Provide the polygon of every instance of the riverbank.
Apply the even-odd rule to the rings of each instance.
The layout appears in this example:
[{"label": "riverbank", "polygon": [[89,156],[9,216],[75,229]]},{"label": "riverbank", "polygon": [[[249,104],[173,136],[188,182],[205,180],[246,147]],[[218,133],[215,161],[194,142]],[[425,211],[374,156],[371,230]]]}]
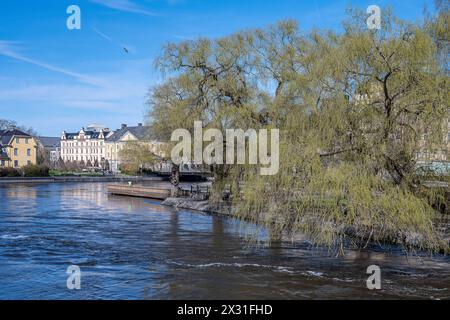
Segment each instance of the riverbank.
[{"label": "riverbank", "polygon": [[[178,209],[182,209],[202,212],[206,214],[233,217],[235,216],[234,208],[229,204],[223,203],[218,205],[214,204],[207,200],[202,201],[186,198],[168,198],[162,202],[162,205],[174,207]],[[442,238],[448,245],[450,247],[450,215],[443,215],[439,214],[435,221],[436,229],[440,234]],[[417,235],[415,234],[405,236],[409,240],[407,244],[415,248]],[[448,255],[448,251],[441,249],[439,253]],[[348,234],[356,234],[356,230]],[[300,239],[304,239],[301,235]]]},{"label": "riverbank", "polygon": [[41,183],[98,183],[119,182],[123,182],[125,183],[130,181],[134,183],[150,182],[159,181],[165,181],[165,179],[161,177],[139,177],[117,176],[56,176],[54,177],[4,177],[0,178],[0,184],[18,184]]},{"label": "riverbank", "polygon": [[206,200],[196,200],[188,198],[168,198],[162,202],[162,205],[174,207],[179,209],[183,209],[197,211],[210,214],[216,214],[228,216],[233,216],[233,211],[231,206],[223,204],[224,205],[213,205],[210,201]]}]

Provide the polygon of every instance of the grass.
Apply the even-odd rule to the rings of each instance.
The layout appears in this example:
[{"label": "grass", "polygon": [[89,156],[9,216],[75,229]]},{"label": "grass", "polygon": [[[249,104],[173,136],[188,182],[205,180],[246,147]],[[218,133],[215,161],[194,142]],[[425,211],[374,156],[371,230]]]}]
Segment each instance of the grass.
[{"label": "grass", "polygon": [[51,177],[56,177],[73,176],[92,177],[98,177],[103,176],[103,173],[82,172],[71,171],[67,171],[55,170],[51,169],[49,174],[50,174]]}]

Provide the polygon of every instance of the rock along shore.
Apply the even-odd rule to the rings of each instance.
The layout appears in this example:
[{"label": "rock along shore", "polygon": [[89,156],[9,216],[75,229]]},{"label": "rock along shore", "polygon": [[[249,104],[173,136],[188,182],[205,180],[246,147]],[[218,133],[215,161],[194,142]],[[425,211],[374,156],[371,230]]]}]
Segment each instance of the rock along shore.
[{"label": "rock along shore", "polygon": [[216,205],[212,204],[207,200],[197,200],[189,198],[168,198],[162,202],[162,205],[175,207],[175,208],[191,210],[198,211],[211,214],[217,214],[230,216],[234,215],[231,206],[225,204],[221,205]]}]

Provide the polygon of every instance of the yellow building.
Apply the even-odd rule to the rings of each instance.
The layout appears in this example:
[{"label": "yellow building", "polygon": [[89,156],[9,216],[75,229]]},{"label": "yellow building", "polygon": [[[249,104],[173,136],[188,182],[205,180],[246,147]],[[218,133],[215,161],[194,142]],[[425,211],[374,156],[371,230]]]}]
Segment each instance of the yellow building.
[{"label": "yellow building", "polygon": [[164,155],[163,149],[164,143],[152,139],[149,131],[149,127],[143,126],[142,124],[138,124],[138,126],[132,127],[123,124],[121,128],[112,135],[107,138],[105,143],[106,149],[106,158],[109,164],[110,170],[113,172],[120,172],[120,169],[122,162],[120,158],[120,152],[128,142],[139,142],[144,147],[148,148],[151,152],[159,156],[163,157]]},{"label": "yellow building", "polygon": [[30,135],[17,129],[10,130],[0,130],[0,167],[11,167],[18,168],[32,164],[36,164],[37,160],[37,144],[34,138]]}]

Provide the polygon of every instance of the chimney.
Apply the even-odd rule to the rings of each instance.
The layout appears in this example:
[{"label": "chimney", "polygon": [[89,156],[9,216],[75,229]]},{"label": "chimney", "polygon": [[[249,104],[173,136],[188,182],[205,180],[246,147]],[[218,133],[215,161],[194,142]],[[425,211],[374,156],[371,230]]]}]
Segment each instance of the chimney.
[{"label": "chimney", "polygon": [[121,127],[121,129],[123,129],[127,128],[127,124],[122,124]]},{"label": "chimney", "polygon": [[138,123],[138,126],[141,127],[142,127],[142,123]]}]

